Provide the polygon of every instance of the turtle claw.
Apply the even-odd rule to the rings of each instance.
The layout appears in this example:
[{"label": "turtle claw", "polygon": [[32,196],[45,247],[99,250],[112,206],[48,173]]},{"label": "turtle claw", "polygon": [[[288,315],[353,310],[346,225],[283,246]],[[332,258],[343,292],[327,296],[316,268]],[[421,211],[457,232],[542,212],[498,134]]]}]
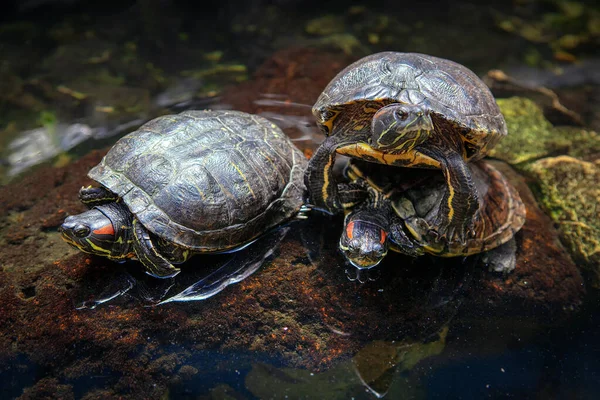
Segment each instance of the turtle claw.
[{"label": "turtle claw", "polygon": [[475,225],[476,227],[476,217],[460,225],[452,224],[445,221],[437,221],[431,230],[429,230],[428,235],[434,243],[459,243],[463,246],[466,246],[468,240],[476,236]]},{"label": "turtle claw", "polygon": [[358,282],[362,284],[372,281],[376,281],[379,277],[380,274],[379,271],[373,271],[370,269],[348,268],[345,272],[347,279],[352,282]]}]

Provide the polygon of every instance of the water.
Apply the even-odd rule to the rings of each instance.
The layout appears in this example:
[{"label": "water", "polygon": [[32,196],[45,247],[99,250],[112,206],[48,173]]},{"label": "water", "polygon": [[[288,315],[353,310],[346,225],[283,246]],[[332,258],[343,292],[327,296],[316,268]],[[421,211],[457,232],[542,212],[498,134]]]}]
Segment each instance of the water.
[{"label": "water", "polygon": [[[0,189],[0,384],[4,398],[356,398],[597,398],[600,388],[597,274],[598,213],[593,209],[598,160],[598,83],[593,72],[598,59],[598,10],[593,3],[544,2],[440,5],[431,2],[359,4],[288,1],[213,4],[198,12],[182,1],[104,2],[93,7],[79,1],[7,2],[0,24],[0,175],[3,185]],[[85,210],[76,197],[80,187],[94,183],[85,176],[118,138],[155,116],[193,108],[234,109],[260,114],[274,121],[308,157],[322,140],[309,109],[336,72],[360,57],[384,50],[421,52],[458,61],[484,77],[500,101],[512,138],[525,138],[531,129],[534,140],[504,141],[491,161],[519,191],[527,209],[527,221],[516,237],[516,270],[507,274],[489,271],[489,259],[482,256],[443,258],[425,256],[415,259],[390,252],[379,266],[359,275],[337,249],[344,219],[315,213],[275,230],[238,253],[193,257],[175,278],[160,281],[145,275],[137,262],[116,263],[76,251],[63,242],[57,230],[65,217]],[[491,69],[502,69],[511,81],[494,80]],[[531,100],[510,100],[515,95]]]}]

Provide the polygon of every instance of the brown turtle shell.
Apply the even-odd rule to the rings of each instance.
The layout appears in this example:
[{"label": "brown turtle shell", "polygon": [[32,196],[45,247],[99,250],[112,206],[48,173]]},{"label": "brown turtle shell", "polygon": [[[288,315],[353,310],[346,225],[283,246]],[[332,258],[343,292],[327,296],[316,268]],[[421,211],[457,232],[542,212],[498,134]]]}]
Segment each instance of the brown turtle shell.
[{"label": "brown turtle shell", "polygon": [[402,169],[402,174],[389,170],[396,168],[357,160],[351,160],[348,169],[350,175],[359,176],[367,180],[368,184],[384,194],[391,202],[394,210],[404,223],[406,229],[410,234],[423,248],[425,252],[443,257],[466,256],[488,251],[509,241],[521,228],[525,222],[526,210],[518,192],[496,168],[484,161],[468,164],[479,194],[479,216],[474,225],[474,235],[467,240],[465,245],[455,242],[437,241],[429,234],[444,195],[449,189],[440,171],[428,170]]},{"label": "brown turtle shell", "polygon": [[[432,112],[432,116],[439,121],[444,121],[452,134],[460,135],[468,151],[465,158],[469,161],[482,158],[507,132],[505,121],[489,89],[477,75],[463,65],[449,60],[423,54],[413,53],[383,52],[365,57],[351,64],[341,71],[326,87],[314,105],[312,111],[318,123],[326,134],[331,134],[333,120],[344,111],[356,114],[356,103],[369,103],[369,109],[376,103],[380,103],[380,107],[392,103],[399,103],[421,105]],[[361,117],[362,112],[358,111],[357,119]]]}]

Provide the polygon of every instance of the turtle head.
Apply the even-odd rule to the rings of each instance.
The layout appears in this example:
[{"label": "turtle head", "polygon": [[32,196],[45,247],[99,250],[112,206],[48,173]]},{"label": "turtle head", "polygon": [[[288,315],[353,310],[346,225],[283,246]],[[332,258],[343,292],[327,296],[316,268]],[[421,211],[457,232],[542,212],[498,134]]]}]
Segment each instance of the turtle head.
[{"label": "turtle head", "polygon": [[383,107],[376,112],[373,118],[371,128],[371,146],[376,149],[401,152],[407,152],[427,140],[434,128],[429,111],[422,107],[417,105],[394,103]]},{"label": "turtle head", "polygon": [[113,203],[95,207],[83,213],[76,215],[67,217],[59,228],[63,238],[66,242],[78,249],[86,253],[104,256],[113,259],[121,259],[129,257],[130,251],[130,239],[129,228],[131,224],[127,217],[128,211],[122,209],[126,208],[121,203]]},{"label": "turtle head", "polygon": [[345,228],[340,239],[339,247],[346,258],[352,265],[359,269],[366,269],[374,267],[380,263],[387,253],[388,249],[387,230],[367,215],[362,218],[360,212],[346,216]]}]

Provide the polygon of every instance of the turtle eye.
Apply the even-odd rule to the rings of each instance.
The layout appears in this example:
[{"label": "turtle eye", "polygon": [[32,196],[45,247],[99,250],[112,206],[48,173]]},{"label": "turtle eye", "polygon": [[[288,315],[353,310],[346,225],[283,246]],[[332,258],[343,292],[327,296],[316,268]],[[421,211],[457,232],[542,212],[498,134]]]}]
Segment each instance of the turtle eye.
[{"label": "turtle eye", "polygon": [[73,231],[73,232],[77,237],[82,238],[88,236],[90,232],[90,228],[84,225],[78,225]]},{"label": "turtle eye", "polygon": [[395,111],[395,116],[397,120],[402,121],[406,120],[408,116],[408,114],[407,113],[400,110],[396,110],[398,111]]}]

